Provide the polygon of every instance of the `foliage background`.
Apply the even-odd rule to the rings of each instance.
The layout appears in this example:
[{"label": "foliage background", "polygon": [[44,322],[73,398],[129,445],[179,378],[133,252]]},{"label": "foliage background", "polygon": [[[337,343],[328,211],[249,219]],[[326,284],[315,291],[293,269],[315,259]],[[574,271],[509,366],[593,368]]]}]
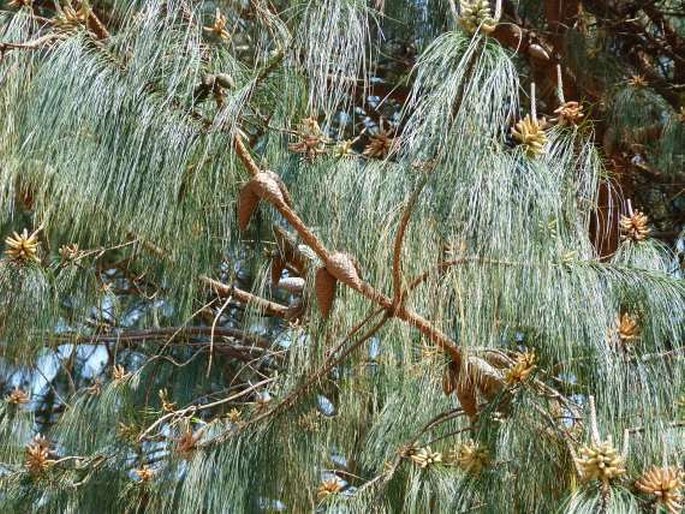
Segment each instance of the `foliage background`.
[{"label": "foliage background", "polygon": [[[684,252],[683,215],[685,45],[682,2],[504,1],[500,20],[488,2],[327,0],[30,2],[14,0],[0,10],[0,223],[7,238],[0,266],[0,385],[5,401],[0,408],[0,504],[6,512],[619,512],[682,511],[685,381],[683,343],[685,291],[678,254]],[[526,115],[534,121],[532,140],[515,134]],[[607,455],[611,477],[592,461],[592,451]],[[583,117],[557,109],[581,101]],[[653,467],[663,471],[662,482],[646,473]]]}]

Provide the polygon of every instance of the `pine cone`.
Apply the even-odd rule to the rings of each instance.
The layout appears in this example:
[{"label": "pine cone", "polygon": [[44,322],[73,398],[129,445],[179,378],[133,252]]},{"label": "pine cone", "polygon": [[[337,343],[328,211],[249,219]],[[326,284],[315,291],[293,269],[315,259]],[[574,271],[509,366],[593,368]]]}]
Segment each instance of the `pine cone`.
[{"label": "pine cone", "polygon": [[197,443],[201,436],[201,432],[199,431],[194,433],[191,429],[187,429],[176,441],[176,451],[182,458],[187,459],[192,456],[197,447]]},{"label": "pine cone", "polygon": [[286,266],[285,260],[281,257],[280,253],[276,253],[272,260],[271,267],[271,283],[275,286],[280,282],[282,274]]},{"label": "pine cone", "polygon": [[249,181],[239,193],[237,206],[238,218],[238,226],[241,231],[245,231],[247,228],[253,214],[256,209],[259,202],[259,197],[253,192],[252,185]]},{"label": "pine cone", "polygon": [[325,320],[329,317],[335,295],[337,284],[337,280],[328,272],[327,268],[323,267],[316,271],[315,284],[315,290],[317,301],[323,317]]},{"label": "pine cone", "polygon": [[444,395],[449,396],[453,392],[457,390],[459,382],[459,365],[453,361],[450,361],[444,371],[443,376],[442,384]]},{"label": "pine cone", "polygon": [[241,231],[246,230],[260,200],[265,199],[272,203],[279,204],[284,203],[289,206],[292,205],[292,200],[288,191],[280,177],[275,173],[271,171],[265,171],[257,174],[248,182],[244,185],[239,194],[237,204],[238,220],[238,224]]},{"label": "pine cone", "polygon": [[279,288],[284,289],[289,292],[295,294],[299,294],[303,291],[305,284],[305,279],[298,277],[287,277],[279,280],[279,282],[275,285]]},{"label": "pine cone", "polygon": [[354,288],[360,287],[361,283],[361,279],[359,278],[358,265],[355,258],[345,253],[336,253],[331,256],[327,268],[330,274],[339,281]]},{"label": "pine cone", "polygon": [[253,186],[253,190],[260,198],[264,198],[271,202],[277,203],[286,202],[283,192],[284,186],[279,176],[273,172],[269,171],[264,171],[255,175],[250,182]]}]

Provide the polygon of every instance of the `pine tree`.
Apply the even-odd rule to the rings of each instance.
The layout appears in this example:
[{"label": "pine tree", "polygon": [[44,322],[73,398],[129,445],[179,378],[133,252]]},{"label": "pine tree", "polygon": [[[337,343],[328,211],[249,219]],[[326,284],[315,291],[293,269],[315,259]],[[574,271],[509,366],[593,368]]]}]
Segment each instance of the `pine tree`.
[{"label": "pine tree", "polygon": [[621,200],[619,167],[674,177],[684,169],[685,118],[681,107],[685,52],[679,2],[330,0],[161,1],[11,0],[0,13],[0,217],[5,244],[0,274],[0,512],[224,513],[282,512],[680,513],[685,485],[685,287],[674,253],[658,238],[644,206]]}]

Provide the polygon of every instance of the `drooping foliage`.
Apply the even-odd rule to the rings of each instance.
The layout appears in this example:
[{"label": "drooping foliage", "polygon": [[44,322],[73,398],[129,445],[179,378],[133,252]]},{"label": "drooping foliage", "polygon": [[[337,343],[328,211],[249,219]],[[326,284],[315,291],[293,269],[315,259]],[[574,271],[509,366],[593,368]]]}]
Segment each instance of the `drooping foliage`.
[{"label": "drooping foliage", "polygon": [[[683,503],[685,287],[674,253],[654,236],[649,218],[629,202],[608,206],[602,192],[614,191],[609,149],[650,141],[640,155],[670,174],[682,172],[683,119],[668,96],[639,77],[616,79],[596,117],[586,97],[603,77],[589,66],[573,74],[579,56],[571,52],[552,67],[553,85],[538,84],[541,41],[523,38],[525,19],[542,16],[531,2],[514,3],[329,0],[194,2],[189,1],[27,2],[16,0],[0,15],[0,223],[7,238],[0,267],[0,491],[2,512],[484,512],[681,512]],[[623,70],[614,48],[579,22],[557,44],[599,54]],[[519,42],[508,46],[505,19],[522,25]],[[611,255],[602,252],[596,241],[618,238]],[[567,98],[571,76],[578,96]]]}]

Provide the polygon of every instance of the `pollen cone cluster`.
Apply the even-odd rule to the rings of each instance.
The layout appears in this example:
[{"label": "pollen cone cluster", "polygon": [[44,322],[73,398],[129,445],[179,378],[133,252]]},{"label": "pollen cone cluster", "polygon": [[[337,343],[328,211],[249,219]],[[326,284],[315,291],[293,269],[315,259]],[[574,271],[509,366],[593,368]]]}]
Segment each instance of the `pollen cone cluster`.
[{"label": "pollen cone cluster", "polygon": [[530,158],[534,158],[543,154],[545,145],[547,138],[542,125],[537,119],[533,120],[529,114],[527,116],[515,124],[512,130],[512,135],[519,144],[524,147],[526,153]]},{"label": "pollen cone cluster", "polygon": [[142,467],[134,470],[135,475],[137,476],[141,483],[149,483],[153,479],[155,474],[154,470],[147,465],[143,465]]},{"label": "pollen cone cluster", "polygon": [[220,9],[217,7],[215,11],[215,16],[214,21],[212,25],[203,27],[204,32],[212,35],[222,40],[230,40],[230,33],[226,30],[227,22],[227,17],[221,13]]},{"label": "pollen cone cluster", "polygon": [[638,338],[640,334],[640,328],[638,322],[628,314],[624,312],[617,322],[617,332],[620,339],[623,343],[628,343]]},{"label": "pollen cone cluster", "polygon": [[331,478],[323,481],[320,485],[317,490],[317,500],[320,502],[329,496],[335,494],[339,493],[343,487],[341,483],[335,478]]},{"label": "pollen cone cluster", "polygon": [[22,405],[28,403],[29,397],[27,393],[23,389],[16,388],[7,396],[6,401],[11,405]]},{"label": "pollen cone cluster", "polygon": [[468,473],[475,474],[479,474],[488,465],[489,459],[489,455],[487,449],[474,441],[467,441],[459,446],[455,452],[455,460],[461,469]]},{"label": "pollen cone cluster", "polygon": [[682,490],[685,485],[684,481],[685,477],[683,471],[675,467],[657,467],[655,466],[646,471],[635,483],[635,487],[641,492],[655,497],[655,503],[665,509],[668,514],[678,514],[682,512],[684,507]]},{"label": "pollen cone cluster", "polygon": [[289,145],[289,149],[293,152],[301,154],[308,160],[312,161],[319,155],[326,153],[326,145],[327,139],[315,118],[309,118],[302,119],[297,132],[297,140]]},{"label": "pollen cone cluster", "polygon": [[442,454],[438,452],[433,452],[429,446],[418,449],[414,452],[410,457],[415,464],[421,468],[426,468],[431,465],[442,461]]},{"label": "pollen cone cluster", "polygon": [[568,101],[554,111],[558,116],[558,123],[561,125],[575,125],[579,124],[584,116],[583,107],[579,102],[573,101]]},{"label": "pollen cone cluster", "polygon": [[397,143],[390,130],[382,130],[374,135],[370,136],[370,140],[363,152],[364,157],[383,159],[387,157],[396,147]]},{"label": "pollen cone cluster", "polygon": [[63,262],[72,262],[76,260],[80,257],[82,253],[79,248],[78,244],[73,243],[71,244],[64,245],[59,248],[59,254]]},{"label": "pollen cone cluster", "polygon": [[576,460],[582,471],[584,479],[588,481],[593,480],[599,480],[603,482],[607,482],[613,479],[624,475],[626,471],[624,458],[613,445],[611,441],[607,441],[600,443],[587,446],[580,449],[579,456]]},{"label": "pollen cone cluster", "polygon": [[518,355],[514,364],[507,372],[505,380],[508,385],[513,385],[521,383],[527,380],[535,368],[536,356],[533,352],[526,352]]},{"label": "pollen cone cluster", "polygon": [[480,29],[484,33],[488,34],[494,31],[498,22],[493,18],[488,0],[460,0],[460,17],[459,22],[465,30],[472,34]]},{"label": "pollen cone cluster", "polygon": [[45,472],[54,462],[51,458],[49,442],[43,437],[38,435],[27,445],[26,449],[25,464],[26,468],[31,475],[39,475]]},{"label": "pollen cone cluster", "polygon": [[621,216],[619,223],[622,235],[622,239],[630,239],[636,242],[642,241],[648,238],[650,234],[650,229],[648,225],[648,217],[643,213],[639,211],[635,211],[631,216]]},{"label": "pollen cone cluster", "polygon": [[40,262],[38,255],[38,250],[40,244],[36,232],[29,234],[25,228],[20,235],[15,231],[13,235],[6,238],[5,243],[7,247],[5,254],[9,259],[19,263]]},{"label": "pollen cone cluster", "polygon": [[71,5],[66,5],[61,8],[61,13],[55,17],[55,24],[60,28],[64,30],[73,29],[86,24],[88,17],[88,11],[82,6],[76,10]]},{"label": "pollen cone cluster", "polygon": [[628,84],[638,89],[648,87],[649,83],[646,78],[642,75],[637,74],[639,75],[634,75],[629,78],[628,80]]}]

